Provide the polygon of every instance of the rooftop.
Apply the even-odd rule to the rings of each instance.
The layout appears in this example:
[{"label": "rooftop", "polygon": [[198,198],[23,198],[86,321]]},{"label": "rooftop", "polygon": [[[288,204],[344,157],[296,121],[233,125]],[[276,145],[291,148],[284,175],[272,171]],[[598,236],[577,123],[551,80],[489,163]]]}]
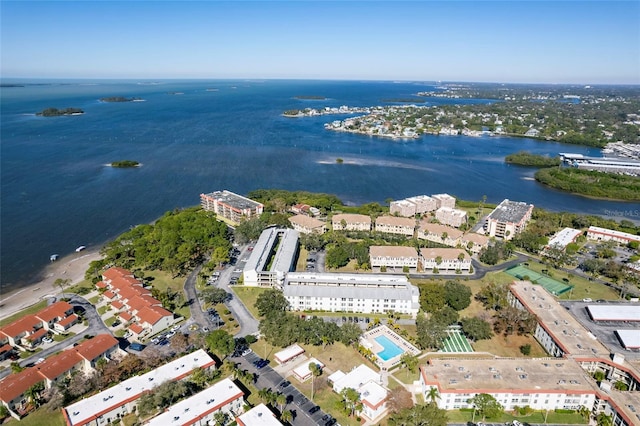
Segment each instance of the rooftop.
[{"label": "rooftop", "polygon": [[[635,322],[640,321],[640,304],[618,305],[612,305],[600,304],[598,305],[588,305],[587,308],[589,314],[594,321],[617,321],[624,322],[622,321]],[[638,333],[640,336],[640,331]]]},{"label": "rooftop", "polygon": [[240,426],[280,426],[283,424],[278,421],[274,414],[268,409],[268,407],[261,403],[250,410],[239,416],[238,415],[237,421]]},{"label": "rooftop", "polygon": [[384,225],[405,227],[413,229],[415,226],[415,219],[411,218],[400,217],[390,216],[379,216],[375,222],[376,226],[380,225]]},{"label": "rooftop", "polygon": [[370,246],[369,250],[372,257],[384,257],[407,258],[417,258],[418,254],[415,248],[406,246]]},{"label": "rooftop", "polygon": [[510,223],[519,223],[528,213],[534,206],[525,202],[518,202],[505,199],[491,212],[488,218],[499,222]]},{"label": "rooftop", "polygon": [[215,199],[219,202],[226,204],[234,208],[239,210],[252,209],[262,206],[262,204],[250,199],[226,190],[221,191],[215,191],[211,193],[201,195],[207,196]]},{"label": "rooftop", "polygon": [[371,223],[371,217],[367,215],[357,214],[337,214],[332,216],[332,222],[334,223],[339,222],[344,219],[348,223]]},{"label": "rooftop", "polygon": [[570,243],[574,242],[577,237],[582,234],[581,230],[570,228],[565,228],[557,233],[554,237],[549,240],[548,246],[551,247],[556,246],[561,248],[565,248]]},{"label": "rooftop", "polygon": [[462,253],[464,260],[470,260],[470,257],[466,251],[462,249],[452,248],[420,248],[420,254],[423,258],[428,259],[434,259],[440,257],[444,260],[457,260]]},{"label": "rooftop", "polygon": [[323,221],[304,215],[296,215],[289,218],[289,221],[294,224],[310,229],[319,228],[325,225]]}]

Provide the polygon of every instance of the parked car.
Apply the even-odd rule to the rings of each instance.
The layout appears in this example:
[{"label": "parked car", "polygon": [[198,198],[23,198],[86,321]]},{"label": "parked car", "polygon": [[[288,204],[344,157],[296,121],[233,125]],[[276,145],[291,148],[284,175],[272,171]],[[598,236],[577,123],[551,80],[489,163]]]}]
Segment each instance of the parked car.
[{"label": "parked car", "polygon": [[53,341],[54,340],[48,337],[45,337],[42,339],[43,343],[52,343]]},{"label": "parked car", "polygon": [[45,358],[40,358],[34,363],[37,364],[35,365],[40,364],[45,361]]},{"label": "parked car", "polygon": [[320,407],[316,405],[316,406],[311,407],[308,411],[310,414],[313,414],[320,410]]},{"label": "parked car", "polygon": [[142,344],[134,342],[135,343],[131,343],[129,346],[130,349],[138,351],[142,351],[146,346]]}]

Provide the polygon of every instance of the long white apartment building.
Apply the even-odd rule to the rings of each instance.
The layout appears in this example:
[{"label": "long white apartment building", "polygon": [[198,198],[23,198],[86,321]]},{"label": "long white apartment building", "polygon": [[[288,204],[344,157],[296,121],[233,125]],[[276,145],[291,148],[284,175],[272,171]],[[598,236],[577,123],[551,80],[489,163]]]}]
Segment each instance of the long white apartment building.
[{"label": "long white apartment building", "polygon": [[244,393],[230,378],[226,378],[196,394],[171,406],[164,412],[144,423],[149,426],[208,426],[216,423],[215,415],[219,412],[223,412],[232,418],[242,413],[244,409]]},{"label": "long white apartment building", "polygon": [[389,311],[415,316],[419,309],[419,290],[409,282],[404,275],[366,274],[305,273],[291,272],[287,275],[283,289],[283,294],[288,301],[291,309],[295,311],[312,310],[335,312],[374,313],[383,313]]},{"label": "long white apartment building", "polygon": [[132,377],[103,391],[81,400],[64,408],[63,413],[67,426],[103,426],[135,410],[140,397],[154,388],[168,381],[175,381],[184,379],[191,375],[196,368],[209,369],[215,368],[215,361],[203,350],[199,350],[190,354],[183,356],[142,375]]},{"label": "long white apartment building", "polygon": [[298,248],[299,232],[292,229],[272,228],[268,228],[262,232],[251,254],[244,267],[243,273],[244,285],[251,286],[281,286],[287,273],[294,270]]},{"label": "long white apartment building", "polygon": [[590,226],[587,232],[587,238],[592,240],[601,241],[613,241],[622,244],[627,244],[630,242],[635,241],[640,242],[640,236],[627,233],[594,226]]},{"label": "long white apartment building", "polygon": [[468,400],[481,393],[492,395],[508,412],[517,407],[528,406],[537,410],[571,409],[576,410],[583,406],[592,409],[596,401],[597,385],[581,367],[573,361],[549,358],[541,359],[497,359],[492,357],[485,359],[462,359],[458,358],[432,359],[420,368],[420,381],[422,388],[422,394],[427,401],[430,389],[435,387],[440,395],[435,401],[441,409],[451,410],[456,409],[472,409],[473,405]]}]

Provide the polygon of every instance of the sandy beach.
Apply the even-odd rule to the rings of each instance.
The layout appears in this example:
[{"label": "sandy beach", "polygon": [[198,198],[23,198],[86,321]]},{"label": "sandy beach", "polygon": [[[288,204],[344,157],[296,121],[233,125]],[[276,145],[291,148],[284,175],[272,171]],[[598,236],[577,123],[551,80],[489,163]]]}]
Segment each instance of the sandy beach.
[{"label": "sandy beach", "polygon": [[49,296],[60,294],[60,287],[54,287],[55,280],[59,278],[66,279],[70,279],[70,286],[75,284],[83,280],[86,271],[90,262],[100,259],[99,249],[94,249],[71,254],[53,262],[45,268],[42,274],[45,277],[40,281],[19,289],[1,295],[0,302],[0,319],[10,316],[21,310],[30,306]]}]

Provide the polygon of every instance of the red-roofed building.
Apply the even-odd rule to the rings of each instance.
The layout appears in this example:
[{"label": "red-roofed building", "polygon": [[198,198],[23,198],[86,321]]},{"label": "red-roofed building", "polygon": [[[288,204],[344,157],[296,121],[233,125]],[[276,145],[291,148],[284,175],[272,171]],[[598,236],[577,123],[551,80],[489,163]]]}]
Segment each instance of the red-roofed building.
[{"label": "red-roofed building", "polygon": [[33,316],[43,321],[47,329],[52,329],[54,324],[58,321],[65,318],[73,313],[73,306],[65,301],[59,301],[50,305]]},{"label": "red-roofed building", "polygon": [[138,324],[131,324],[129,327],[129,331],[131,331],[136,337],[139,336],[144,333],[146,329]]},{"label": "red-roofed building", "polygon": [[43,328],[42,321],[38,319],[33,315],[28,315],[0,329],[0,334],[7,338],[9,344],[15,347],[21,345],[21,338],[33,333],[39,329]]},{"label": "red-roofed building", "polygon": [[107,290],[102,294],[102,298],[103,297],[109,301],[113,301],[116,297],[116,294],[112,291],[111,290]]},{"label": "red-roofed building", "polygon": [[73,314],[59,321],[55,324],[54,325],[54,330],[61,332],[63,332],[67,330],[74,325],[79,321],[79,317],[75,314]]},{"label": "red-roofed building", "polygon": [[108,287],[106,283],[104,281],[100,281],[95,285],[97,289],[103,289]]},{"label": "red-roofed building", "polygon": [[131,314],[127,312],[121,312],[120,314],[119,312],[119,317],[122,321],[127,322],[129,322],[133,320],[134,318],[135,317]]},{"label": "red-roofed building", "polygon": [[13,352],[13,347],[7,343],[1,346],[0,347],[0,361],[4,360],[10,357]]},{"label": "red-roofed building", "polygon": [[25,392],[33,386],[39,383],[43,383],[45,389],[49,389],[60,379],[77,370],[88,372],[95,368],[96,361],[101,358],[107,359],[119,351],[118,340],[108,334],[102,334],[81,343],[77,346],[50,357],[40,364],[27,368],[19,373],[11,374],[0,382],[0,401],[9,411],[12,416],[18,419],[24,414],[29,402],[25,396]]},{"label": "red-roofed building", "polygon": [[112,310],[113,309],[119,311],[125,306],[124,303],[123,303],[118,300],[116,300],[111,303]]},{"label": "red-roofed building", "polygon": [[136,315],[140,324],[146,328],[150,329],[150,334],[153,335],[158,333],[173,324],[173,314],[164,308],[156,306],[147,306],[139,311]]}]

